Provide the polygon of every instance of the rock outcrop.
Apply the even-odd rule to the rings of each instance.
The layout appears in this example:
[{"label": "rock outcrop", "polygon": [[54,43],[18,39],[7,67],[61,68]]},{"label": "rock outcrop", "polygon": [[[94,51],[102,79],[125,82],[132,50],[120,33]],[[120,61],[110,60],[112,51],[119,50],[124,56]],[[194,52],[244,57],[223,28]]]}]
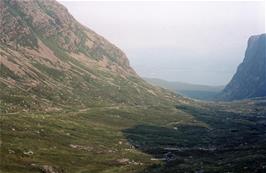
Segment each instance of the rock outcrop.
[{"label": "rock outcrop", "polygon": [[236,73],[230,82],[225,88],[219,95],[218,98],[222,100],[226,100],[226,101],[243,99],[257,97],[262,97],[266,96],[266,34],[251,36],[248,41],[248,45],[245,53],[245,57],[243,61],[239,66]]}]

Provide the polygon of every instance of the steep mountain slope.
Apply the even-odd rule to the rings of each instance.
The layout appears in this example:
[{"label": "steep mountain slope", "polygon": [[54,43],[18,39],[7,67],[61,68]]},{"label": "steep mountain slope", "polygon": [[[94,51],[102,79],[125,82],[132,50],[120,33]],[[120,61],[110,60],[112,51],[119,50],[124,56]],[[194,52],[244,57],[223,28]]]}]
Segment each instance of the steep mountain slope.
[{"label": "steep mountain slope", "polygon": [[233,100],[249,98],[256,97],[261,97],[266,96],[266,34],[260,34],[262,35],[251,36],[248,41],[248,45],[246,50],[245,57],[243,61],[239,66],[236,73],[230,82],[218,97],[223,100]]},{"label": "steep mountain slope", "polygon": [[215,98],[215,96],[223,90],[224,86],[213,86],[201,85],[193,84],[178,82],[172,82],[154,78],[144,78],[146,81],[154,85],[159,86],[165,88],[182,95],[192,98],[204,100],[211,100]]},{"label": "steep mountain slope", "polygon": [[1,66],[0,82],[1,86],[0,96],[2,101],[1,106],[4,111],[14,111],[20,109],[28,110],[39,109],[61,109],[63,105],[73,107],[99,106],[115,104],[127,104],[132,105],[169,103],[171,99],[174,95],[161,89],[153,87],[142,80],[129,65],[126,55],[118,48],[94,32],[78,23],[68,12],[67,9],[55,1],[51,0],[22,1],[18,0],[2,0],[0,3],[0,19],[1,23],[0,32],[0,44]]}]

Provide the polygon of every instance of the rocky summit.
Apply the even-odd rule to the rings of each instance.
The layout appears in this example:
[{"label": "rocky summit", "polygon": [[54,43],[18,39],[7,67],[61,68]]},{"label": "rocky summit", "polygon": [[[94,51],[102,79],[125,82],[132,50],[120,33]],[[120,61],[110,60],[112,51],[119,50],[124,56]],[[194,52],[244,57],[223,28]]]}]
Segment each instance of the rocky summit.
[{"label": "rocky summit", "polygon": [[236,100],[257,97],[262,97],[266,96],[266,34],[251,36],[248,41],[248,45],[245,53],[245,57],[243,61],[239,66],[236,73],[230,82],[218,97],[223,100]]}]

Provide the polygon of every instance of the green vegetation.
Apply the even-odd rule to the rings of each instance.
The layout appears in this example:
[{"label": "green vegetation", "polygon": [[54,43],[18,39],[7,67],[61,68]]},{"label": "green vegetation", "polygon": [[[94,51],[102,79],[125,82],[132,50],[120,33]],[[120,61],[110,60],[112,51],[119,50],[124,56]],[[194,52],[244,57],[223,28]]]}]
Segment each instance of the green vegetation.
[{"label": "green vegetation", "polygon": [[[2,129],[2,137],[1,158],[3,158],[1,166],[2,172],[41,172],[35,165],[41,166],[46,165],[56,166],[62,168],[66,172],[134,172],[140,170],[144,166],[136,164],[149,162],[149,156],[134,149],[126,140],[121,130],[129,127],[133,127],[137,123],[141,123],[143,118],[147,118],[155,122],[160,122],[160,118],[152,120],[153,117],[160,116],[163,110],[156,110],[156,108],[149,109],[141,108],[136,112],[136,108],[130,107],[121,107],[118,109],[115,107],[108,107],[104,108],[92,108],[84,112],[54,113],[45,114],[41,113],[34,113],[4,114],[1,119]],[[129,158],[132,164],[119,163],[122,158]],[[179,118],[175,116],[174,112],[168,117],[176,122]],[[27,154],[30,150],[34,154]],[[151,111],[154,115],[148,115]],[[133,163],[133,160],[138,163]]]},{"label": "green vegetation", "polygon": [[45,74],[46,74],[50,77],[54,78],[56,80],[62,81],[64,78],[64,74],[65,76],[64,72],[61,71],[54,68],[51,68],[47,66],[37,62],[33,62],[32,64],[39,70]]},{"label": "green vegetation", "polygon": [[19,76],[18,76],[12,71],[5,66],[1,64],[0,66],[0,70],[1,76],[8,78],[9,77],[15,80],[18,80],[19,78]]},{"label": "green vegetation", "polygon": [[[1,132],[2,136],[1,155],[2,160],[1,171],[11,173],[41,172],[44,164],[68,172],[122,173],[127,172],[141,173],[150,172],[159,173],[204,171],[205,172],[265,172],[266,158],[265,145],[266,141],[265,124],[266,118],[265,113],[259,116],[255,113],[255,109],[262,109],[263,105],[253,107],[251,114],[231,112],[227,112],[219,105],[207,105],[195,103],[199,106],[192,106],[188,105],[179,104],[177,108],[171,107],[137,106],[125,106],[93,107],[72,112],[28,113],[2,114],[1,119]],[[170,161],[160,161],[152,158],[163,159],[168,152],[175,155],[175,159]]]}]

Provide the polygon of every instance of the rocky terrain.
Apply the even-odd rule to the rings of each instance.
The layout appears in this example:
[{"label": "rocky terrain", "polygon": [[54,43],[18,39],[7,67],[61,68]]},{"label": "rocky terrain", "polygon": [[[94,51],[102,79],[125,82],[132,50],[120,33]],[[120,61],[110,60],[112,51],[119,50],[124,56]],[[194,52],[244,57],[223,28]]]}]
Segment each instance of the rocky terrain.
[{"label": "rocky terrain", "polygon": [[219,99],[224,100],[237,100],[241,99],[266,96],[266,34],[262,34],[260,35],[256,35],[249,38],[244,60],[239,66],[236,73],[230,82],[225,88],[218,96]]},{"label": "rocky terrain", "polygon": [[[129,62],[126,56],[121,50],[105,39],[94,32],[78,23],[68,12],[66,8],[57,2],[52,0],[23,1],[17,0],[4,0],[0,2],[1,15],[0,16],[1,23],[0,34],[1,73],[0,78],[0,87],[1,85],[0,97],[4,100],[1,104],[2,111],[8,112],[23,109],[27,111],[35,109],[46,110],[59,109],[76,106],[82,108],[92,105],[97,106],[116,104],[129,104],[133,105],[146,103],[151,104],[161,104],[160,102],[169,102],[169,97],[175,97],[174,95],[159,88],[153,87],[142,80],[129,65]],[[155,99],[159,96],[166,99]]]}]

